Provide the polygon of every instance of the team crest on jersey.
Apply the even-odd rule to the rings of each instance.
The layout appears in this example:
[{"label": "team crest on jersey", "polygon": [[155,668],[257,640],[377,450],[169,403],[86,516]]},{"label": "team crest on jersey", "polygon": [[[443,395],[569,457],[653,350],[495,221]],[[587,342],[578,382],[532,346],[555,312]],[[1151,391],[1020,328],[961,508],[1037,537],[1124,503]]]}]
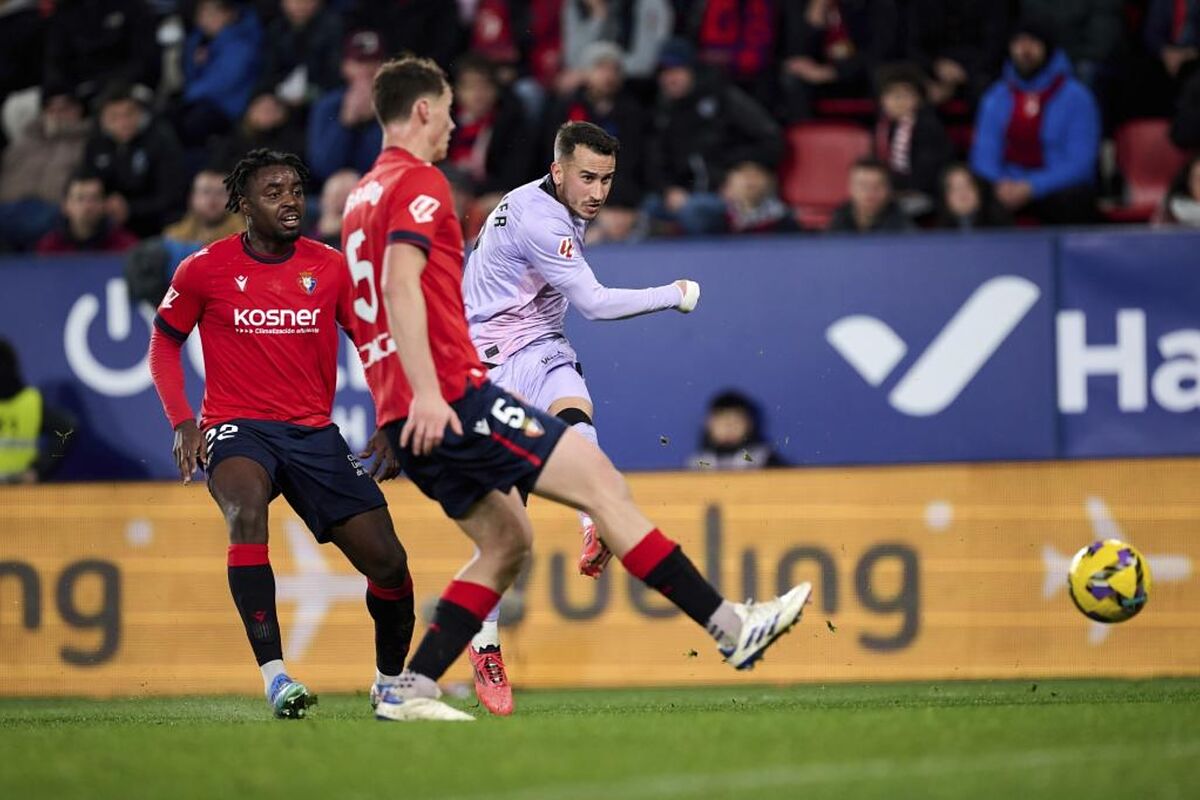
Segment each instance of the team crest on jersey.
[{"label": "team crest on jersey", "polygon": [[573,257],[574,244],[572,238],[568,237],[564,237],[561,241],[558,250],[559,255],[564,258],[569,259]]},{"label": "team crest on jersey", "polygon": [[301,272],[298,277],[298,282],[301,287],[307,294],[311,295],[315,289],[317,284],[317,280],[311,272]]}]

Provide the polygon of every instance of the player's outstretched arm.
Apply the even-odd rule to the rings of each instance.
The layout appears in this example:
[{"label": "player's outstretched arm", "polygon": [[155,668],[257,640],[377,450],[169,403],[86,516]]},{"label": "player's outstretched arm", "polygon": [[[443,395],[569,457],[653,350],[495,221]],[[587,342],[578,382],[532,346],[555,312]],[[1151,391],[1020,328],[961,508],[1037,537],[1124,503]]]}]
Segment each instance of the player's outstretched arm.
[{"label": "player's outstretched arm", "polygon": [[[591,320],[610,320],[623,319],[669,309],[692,310],[699,295],[698,283],[680,281],[662,286],[639,289],[622,289],[606,287],[599,282],[590,266],[574,246],[569,230],[552,226],[532,232],[525,244],[527,257],[546,281],[558,289],[585,318]],[[695,287],[692,299],[685,282]]]},{"label": "player's outstretched arm", "polygon": [[609,320],[624,319],[669,309],[676,309],[684,313],[691,312],[699,301],[699,283],[684,279],[678,280],[671,284],[643,289],[617,289],[604,286],[596,280],[590,268],[585,266],[563,282],[554,284],[580,312],[588,320]]},{"label": "player's outstretched arm", "polygon": [[415,455],[426,455],[441,443],[447,426],[457,434],[462,435],[462,425],[454,411],[442,396],[429,342],[426,305],[421,285],[421,278],[427,259],[425,252],[416,246],[401,242],[388,245],[385,252],[381,286],[390,329],[404,372],[413,391],[413,401],[399,440],[400,447],[410,447]]}]

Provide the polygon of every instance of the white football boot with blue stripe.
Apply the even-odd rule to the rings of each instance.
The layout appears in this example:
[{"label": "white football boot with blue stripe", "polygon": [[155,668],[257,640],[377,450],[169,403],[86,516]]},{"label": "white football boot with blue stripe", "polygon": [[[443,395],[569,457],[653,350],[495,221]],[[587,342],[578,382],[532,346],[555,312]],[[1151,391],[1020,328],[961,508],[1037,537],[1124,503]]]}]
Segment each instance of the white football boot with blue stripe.
[{"label": "white football boot with blue stripe", "polygon": [[439,700],[441,692],[436,683],[427,677],[405,670],[395,683],[376,683],[372,688],[370,695],[376,719],[382,721],[474,721],[474,717]]},{"label": "white football boot with blue stripe", "polygon": [[283,719],[300,719],[305,717],[307,708],[316,705],[318,700],[317,696],[310,693],[306,686],[284,674],[279,674],[273,680],[267,694],[267,699],[272,708],[275,717]]},{"label": "white football boot with blue stripe", "polygon": [[734,604],[734,611],[743,623],[736,645],[731,648],[719,648],[724,660],[738,670],[752,669],[755,664],[763,655],[768,647],[800,620],[802,612],[812,593],[812,583],[803,582],[781,596],[769,601],[758,603],[750,601],[744,604]]}]

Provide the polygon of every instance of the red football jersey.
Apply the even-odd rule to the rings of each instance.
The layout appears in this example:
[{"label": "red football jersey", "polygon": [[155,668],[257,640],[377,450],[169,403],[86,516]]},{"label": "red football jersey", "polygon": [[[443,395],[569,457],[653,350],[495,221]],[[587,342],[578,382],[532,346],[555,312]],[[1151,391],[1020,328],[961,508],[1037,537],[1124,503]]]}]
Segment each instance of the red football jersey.
[{"label": "red football jersey", "polygon": [[270,420],[315,427],[329,425],[336,384],[339,324],[348,329],[350,290],[341,253],[307,237],[298,239],[290,255],[274,258],[253,252],[240,233],[211,244],[182,261],[158,310],[156,327],[181,342],[198,324],[204,356],[205,390],[201,414],[201,428],[235,418]]},{"label": "red football jersey", "polygon": [[469,381],[481,382],[486,374],[469,337],[462,294],[463,240],[460,223],[454,211],[449,184],[438,169],[399,147],[386,148],[346,201],[343,225],[343,247],[354,290],[352,328],[376,407],[376,419],[379,426],[408,416],[413,393],[399,361],[380,292],[385,251],[389,243],[404,242],[421,248],[429,257],[420,281],[426,305],[429,342],[443,397],[450,403],[461,398]]}]

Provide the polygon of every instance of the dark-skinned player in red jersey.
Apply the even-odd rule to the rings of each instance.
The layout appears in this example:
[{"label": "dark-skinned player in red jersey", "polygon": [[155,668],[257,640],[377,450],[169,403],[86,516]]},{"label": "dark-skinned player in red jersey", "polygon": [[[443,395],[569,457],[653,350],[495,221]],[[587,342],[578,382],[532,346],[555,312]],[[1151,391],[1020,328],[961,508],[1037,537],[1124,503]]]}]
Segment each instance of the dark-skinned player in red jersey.
[{"label": "dark-skinned player in red jersey", "polygon": [[[306,168],[297,156],[257,149],[240,161],[226,180],[230,211],[245,216],[246,232],[214,242],[181,263],[158,310],[150,346],[150,368],[174,435],[174,454],[185,484],[200,465],[207,469],[209,490],[228,524],[228,583],[262,674],[268,702],[277,718],[301,718],[317,697],[288,675],[283,662],[273,574],[268,557],[268,505],[281,493],[321,543],[332,541],[367,579],[366,604],[375,624],[377,671],[372,697],[400,675],[411,640],[414,622],[413,597],[405,550],[394,532],[384,498],[373,478],[390,479],[398,472],[385,436],[378,430],[361,457],[376,456],[370,471],[359,463],[330,419],[337,374],[338,326],[348,327],[350,285],[340,252],[299,235],[304,216]],[[199,326],[207,380],[199,426],[185,394],[180,350],[191,329]]]},{"label": "dark-skinned player in red jersey", "polygon": [[558,419],[528,405],[489,382],[469,336],[462,294],[463,240],[446,179],[429,163],[445,157],[452,129],[451,90],[442,69],[428,59],[408,58],[384,64],[374,78],[373,97],[385,149],[348,199],[343,222],[343,241],[349,270],[355,285],[354,334],[377,409],[377,424],[388,433],[404,471],[474,542],[478,551],[443,592],[430,625],[399,680],[377,699],[376,717],[388,720],[469,720],[473,717],[441,702],[437,681],[459,656],[529,556],[533,534],[522,495],[531,492],[588,513],[606,544],[632,574],[659,591],[710,633],[728,664],[738,669],[748,668],[798,620],[812,588],[807,582],[766,603],[730,604],[706,581],[676,543],[664,536],[634,504],[627,484],[600,449]]}]

